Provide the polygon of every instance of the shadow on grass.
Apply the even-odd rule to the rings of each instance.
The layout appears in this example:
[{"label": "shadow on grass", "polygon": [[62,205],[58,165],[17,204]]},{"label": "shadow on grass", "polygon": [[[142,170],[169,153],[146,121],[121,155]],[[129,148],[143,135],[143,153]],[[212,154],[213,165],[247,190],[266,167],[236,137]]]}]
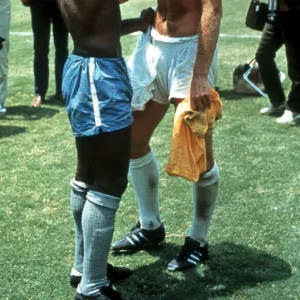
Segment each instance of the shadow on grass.
[{"label": "shadow on grass", "polygon": [[298,123],[294,123],[290,124],[290,127],[299,127],[300,129],[300,123],[296,122]]},{"label": "shadow on grass", "polygon": [[233,294],[240,289],[257,286],[261,284],[288,279],[291,275],[291,269],[289,264],[282,259],[260,250],[232,243],[223,243],[210,247],[210,259],[206,265],[180,272],[169,272],[165,269],[168,263],[178,251],[178,247],[173,244],[168,244],[160,251],[148,251],[149,254],[159,258],[156,262],[136,269],[133,275],[126,286],[122,284],[118,288],[125,299],[163,299],[167,300],[204,299],[209,299]]},{"label": "shadow on grass", "polygon": [[[251,98],[255,98],[260,96],[258,95],[254,95],[242,94],[238,94],[236,93],[232,90],[222,90],[222,88],[219,92],[219,93],[221,100],[247,100]],[[262,96],[261,98],[263,99]]]},{"label": "shadow on grass", "polygon": [[8,120],[16,120],[33,121],[38,120],[44,118],[50,118],[52,117],[60,111],[58,109],[48,108],[42,106],[37,108],[34,107],[21,105],[22,106],[12,106],[7,108],[7,113],[3,119]]},{"label": "shadow on grass", "polygon": [[51,106],[61,106],[61,107],[65,106],[64,100],[61,97],[54,94],[55,95],[51,95],[46,98],[45,104]]},{"label": "shadow on grass", "polygon": [[20,134],[26,132],[26,128],[25,127],[13,126],[0,126],[0,139],[3,138],[11,136]]}]

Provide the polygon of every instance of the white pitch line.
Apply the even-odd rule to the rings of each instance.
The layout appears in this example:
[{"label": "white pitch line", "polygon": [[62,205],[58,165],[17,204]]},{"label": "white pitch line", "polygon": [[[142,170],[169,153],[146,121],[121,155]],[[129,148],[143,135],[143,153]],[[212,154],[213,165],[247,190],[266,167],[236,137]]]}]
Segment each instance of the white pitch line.
[{"label": "white pitch line", "polygon": [[31,36],[34,34],[31,32],[10,32],[10,35],[19,36]]},{"label": "white pitch line", "polygon": [[246,39],[250,38],[257,39],[261,39],[261,35],[249,35],[245,34],[241,35],[223,34],[218,35],[223,38],[235,38]]},{"label": "white pitch line", "polygon": [[[246,39],[259,39],[262,37],[259,35],[250,35],[244,34],[240,35],[228,34],[223,34],[221,33],[219,37],[222,38],[229,38]],[[34,34],[31,32],[10,32],[10,35],[19,36],[31,36]],[[140,35],[140,33],[138,32],[135,33],[130,34],[136,36]]]}]

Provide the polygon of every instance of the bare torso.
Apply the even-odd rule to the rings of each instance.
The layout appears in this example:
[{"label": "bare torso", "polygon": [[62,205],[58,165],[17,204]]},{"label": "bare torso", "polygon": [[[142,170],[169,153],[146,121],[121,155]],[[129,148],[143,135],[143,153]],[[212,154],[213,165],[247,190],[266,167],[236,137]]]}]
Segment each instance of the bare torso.
[{"label": "bare torso", "polygon": [[197,33],[201,15],[201,0],[157,0],[157,10],[155,22],[155,28],[160,34],[173,37],[188,36],[193,35]]},{"label": "bare torso", "polygon": [[74,45],[75,54],[92,57],[117,57],[121,56],[120,43],[121,17],[118,0],[59,0],[59,4],[62,16],[69,31],[73,39]]}]

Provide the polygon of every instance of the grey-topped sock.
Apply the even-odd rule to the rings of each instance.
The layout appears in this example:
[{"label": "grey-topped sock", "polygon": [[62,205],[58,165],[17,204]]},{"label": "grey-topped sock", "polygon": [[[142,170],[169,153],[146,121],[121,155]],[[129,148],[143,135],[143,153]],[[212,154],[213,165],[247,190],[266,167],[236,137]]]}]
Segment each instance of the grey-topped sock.
[{"label": "grey-topped sock", "polygon": [[82,214],[84,206],[86,201],[86,197],[87,193],[91,186],[85,183],[73,179],[71,182],[71,187],[70,204],[74,219],[75,235],[75,252],[74,267],[78,272],[82,273],[83,267],[83,258],[84,252],[82,228]]},{"label": "grey-topped sock", "polygon": [[83,274],[80,286],[82,293],[87,296],[91,296],[96,295],[101,287],[108,284],[106,273],[107,271],[107,262],[113,234],[114,230],[114,223],[116,211],[119,206],[120,198],[90,190],[87,195],[87,200],[83,211],[82,220],[82,224],[84,240],[84,255]]}]

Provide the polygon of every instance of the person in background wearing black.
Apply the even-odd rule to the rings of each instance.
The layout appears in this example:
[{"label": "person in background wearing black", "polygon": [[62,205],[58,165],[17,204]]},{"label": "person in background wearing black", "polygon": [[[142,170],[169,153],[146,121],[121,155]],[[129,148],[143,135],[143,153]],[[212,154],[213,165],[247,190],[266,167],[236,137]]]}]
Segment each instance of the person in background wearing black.
[{"label": "person in background wearing black", "polygon": [[289,93],[287,102],[287,106],[282,116],[275,121],[280,124],[285,124],[293,122],[300,124],[300,54],[300,36],[299,32],[300,28],[300,0],[279,0],[279,19],[278,21],[283,35],[286,52],[288,72],[289,77],[292,83],[291,89]]},{"label": "person in background wearing black", "polygon": [[35,95],[31,105],[34,107],[38,107],[43,104],[48,89],[49,75],[49,62],[48,58],[51,27],[52,22],[52,26],[55,50],[55,72],[56,94],[50,98],[60,100],[62,99],[61,95],[62,75],[64,65],[68,55],[68,31],[61,17],[58,7],[57,0],[21,0],[24,5],[30,7],[33,33],[34,39],[34,91]]},{"label": "person in background wearing black", "polygon": [[261,75],[261,77],[270,101],[270,105],[261,109],[259,114],[268,115],[282,115],[286,107],[286,100],[284,92],[281,83],[279,73],[275,61],[276,53],[282,46],[284,42],[281,30],[279,24],[266,23],[264,27],[262,37],[258,48],[256,54],[256,60],[258,64]]},{"label": "person in background wearing black", "polygon": [[[261,110],[261,114],[272,115],[278,113],[284,113],[281,117],[276,120],[277,123],[284,124],[293,122],[300,123],[300,39],[298,32],[300,28],[300,0],[269,0],[269,8],[271,3],[275,10],[275,17],[273,21],[265,26],[262,40],[258,49],[256,57],[260,67],[263,81],[270,99],[271,105]],[[286,103],[284,93],[282,89],[277,69],[274,60],[276,51],[282,46],[283,43],[286,48],[286,52],[288,73],[289,77],[292,82],[292,86]]]}]

